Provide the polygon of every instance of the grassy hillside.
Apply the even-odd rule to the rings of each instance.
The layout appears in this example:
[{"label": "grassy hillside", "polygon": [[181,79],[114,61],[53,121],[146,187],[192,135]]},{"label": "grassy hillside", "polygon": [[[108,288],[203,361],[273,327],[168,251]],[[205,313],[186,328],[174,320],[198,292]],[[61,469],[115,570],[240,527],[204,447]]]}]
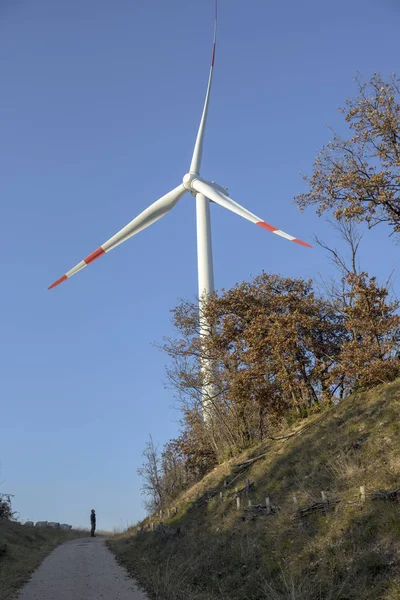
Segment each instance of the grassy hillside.
[{"label": "grassy hillside", "polygon": [[[362,394],[358,394],[337,406],[298,425],[293,436],[283,440],[273,440],[217,468],[176,502],[178,513],[170,518],[164,518],[165,532],[147,531],[140,535],[134,527],[108,543],[119,559],[134,574],[153,598],[165,600],[316,600],[400,600],[400,503],[371,499],[368,494],[375,490],[392,490],[400,487],[400,380]],[[250,497],[252,504],[264,503],[268,496],[276,513],[243,520],[245,511],[237,509],[233,488],[244,486],[246,477],[255,485]],[[297,496],[300,508],[321,500],[322,490],[329,499],[337,498],[341,501],[323,512],[316,512],[305,518],[299,518],[292,496]],[[224,479],[232,480],[238,472],[235,464],[265,453],[265,457],[256,461],[228,488],[224,488]],[[187,509],[207,491],[217,492],[214,497],[197,508]],[[359,490],[364,484],[368,498],[362,503]],[[248,503],[248,498],[242,497],[242,505]]]},{"label": "grassy hillside", "polygon": [[38,529],[25,527],[17,523],[12,523],[5,521],[0,521],[0,600],[10,600],[14,598],[17,591],[39,565],[45,556],[59,544],[83,535],[88,535],[87,532],[73,531],[65,531],[42,528]]}]

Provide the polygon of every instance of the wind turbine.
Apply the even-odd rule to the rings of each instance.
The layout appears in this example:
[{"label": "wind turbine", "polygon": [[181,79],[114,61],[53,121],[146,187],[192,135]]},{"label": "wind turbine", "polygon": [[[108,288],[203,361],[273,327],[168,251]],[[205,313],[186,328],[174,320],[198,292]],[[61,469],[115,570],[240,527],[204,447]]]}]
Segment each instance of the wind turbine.
[{"label": "wind turbine", "polygon": [[[48,289],[52,289],[68,279],[103,255],[154,223],[168,213],[186,193],[190,193],[196,200],[197,242],[198,270],[198,285],[200,320],[200,336],[202,340],[210,333],[210,329],[203,316],[202,308],[209,295],[214,292],[214,280],[211,235],[210,210],[210,202],[215,203],[231,211],[257,225],[273,233],[290,241],[308,247],[312,247],[307,243],[302,241],[273,226],[249,211],[229,197],[225,188],[200,176],[204,140],[214,69],[217,35],[218,0],[215,1],[214,35],[210,70],[205,100],[189,172],[184,175],[181,184],[153,203],[121,230],[51,285]],[[211,380],[212,376],[212,362],[208,359],[203,359],[201,366],[203,377],[202,397],[203,413],[207,414],[206,407],[213,395]]]}]

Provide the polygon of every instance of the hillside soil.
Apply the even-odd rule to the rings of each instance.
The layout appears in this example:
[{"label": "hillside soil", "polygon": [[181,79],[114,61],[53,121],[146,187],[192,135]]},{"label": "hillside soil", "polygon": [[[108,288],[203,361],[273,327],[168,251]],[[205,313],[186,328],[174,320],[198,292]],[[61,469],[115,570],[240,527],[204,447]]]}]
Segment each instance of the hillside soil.
[{"label": "hillside soil", "polygon": [[[357,394],[298,424],[285,439],[272,440],[218,467],[202,481],[187,492],[174,504],[178,511],[164,509],[163,525],[159,526],[154,516],[109,541],[110,548],[116,553],[118,559],[141,582],[152,598],[162,600],[358,600],[400,600],[400,491],[400,418],[400,380],[363,393]],[[252,484],[248,493],[239,493],[241,505],[238,510],[235,489],[246,488],[246,478]],[[264,454],[245,469],[239,463]],[[267,496],[271,505],[270,513],[266,508]],[[223,480],[233,483],[226,487]]]}]

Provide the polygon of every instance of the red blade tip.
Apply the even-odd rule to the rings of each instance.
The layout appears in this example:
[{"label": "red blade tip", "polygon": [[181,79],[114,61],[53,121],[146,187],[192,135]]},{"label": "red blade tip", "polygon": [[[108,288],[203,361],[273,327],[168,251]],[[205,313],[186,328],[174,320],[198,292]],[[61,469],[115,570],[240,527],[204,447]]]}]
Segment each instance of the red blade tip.
[{"label": "red blade tip", "polygon": [[48,289],[48,290],[52,289],[57,286],[63,282],[67,279],[67,276],[65,275],[63,276],[52,284]]},{"label": "red blade tip", "polygon": [[310,248],[312,248],[313,247],[309,244],[303,241],[298,239],[295,239],[292,241],[300,245]]}]

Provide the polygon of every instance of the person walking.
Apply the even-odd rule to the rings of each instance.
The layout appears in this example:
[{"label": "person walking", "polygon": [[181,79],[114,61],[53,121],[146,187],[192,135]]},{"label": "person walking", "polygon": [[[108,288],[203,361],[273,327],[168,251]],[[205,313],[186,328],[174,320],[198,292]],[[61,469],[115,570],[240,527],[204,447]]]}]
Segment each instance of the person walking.
[{"label": "person walking", "polygon": [[96,524],[96,514],[94,509],[91,509],[90,519],[91,523],[91,537],[97,537],[95,536]]}]

